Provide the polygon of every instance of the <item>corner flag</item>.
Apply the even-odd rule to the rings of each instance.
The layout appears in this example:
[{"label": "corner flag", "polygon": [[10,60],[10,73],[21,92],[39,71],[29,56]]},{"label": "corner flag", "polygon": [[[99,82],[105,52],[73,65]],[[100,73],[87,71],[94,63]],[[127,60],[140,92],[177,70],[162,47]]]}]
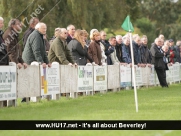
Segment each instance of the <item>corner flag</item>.
[{"label": "corner flag", "polygon": [[131,22],[130,23],[130,19],[129,14],[125,19],[121,27],[126,31],[129,32],[130,39],[129,37],[130,41],[130,45],[131,53],[132,67],[132,72],[133,76],[132,80],[133,78],[134,89],[135,103],[136,108],[136,112],[138,112],[138,99],[137,95],[136,82],[135,77],[134,62],[133,48],[132,41],[132,33],[131,32],[135,31],[134,30],[134,29]]},{"label": "corner flag", "polygon": [[121,27],[126,31],[129,32],[134,32],[134,29],[130,20],[129,14],[125,19]]}]

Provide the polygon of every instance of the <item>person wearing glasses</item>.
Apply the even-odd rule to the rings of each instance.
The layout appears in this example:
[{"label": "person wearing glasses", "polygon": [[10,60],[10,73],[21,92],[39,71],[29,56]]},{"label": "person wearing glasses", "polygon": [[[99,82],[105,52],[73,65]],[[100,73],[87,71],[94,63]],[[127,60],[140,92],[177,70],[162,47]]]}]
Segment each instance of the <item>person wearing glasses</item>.
[{"label": "person wearing glasses", "polygon": [[163,87],[168,87],[168,85],[166,79],[166,70],[168,70],[168,68],[166,64],[169,63],[166,60],[166,54],[167,56],[166,51],[165,53],[162,49],[162,45],[161,40],[160,38],[156,38],[154,43],[150,50],[152,55],[152,59],[151,63],[154,64],[155,70],[157,74],[160,84]]},{"label": "person wearing glasses", "polygon": [[64,28],[60,28],[58,31],[57,35],[58,35],[53,41],[50,47],[48,55],[48,58],[51,63],[53,62],[57,62],[61,65],[75,65],[75,66],[78,64],[74,63],[74,62],[69,49],[68,48],[66,39],[67,39],[68,34],[66,29]]},{"label": "person wearing glasses", "polygon": [[17,19],[12,19],[9,21],[8,28],[4,33],[3,37],[6,47],[7,45],[7,50],[10,62],[14,62],[16,63],[18,68],[20,68],[24,66],[25,69],[27,66],[26,62],[25,64],[21,56],[21,49],[19,43],[19,38],[18,40],[19,34],[19,32],[20,34],[22,30],[21,26],[22,28],[21,22]]}]

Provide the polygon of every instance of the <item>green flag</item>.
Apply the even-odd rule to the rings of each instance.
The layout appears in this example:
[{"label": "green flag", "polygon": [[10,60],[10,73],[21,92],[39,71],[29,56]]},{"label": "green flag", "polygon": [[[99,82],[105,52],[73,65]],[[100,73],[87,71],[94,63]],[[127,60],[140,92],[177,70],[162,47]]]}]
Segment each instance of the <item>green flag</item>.
[{"label": "green flag", "polygon": [[130,20],[129,14],[124,21],[121,27],[126,31],[130,32],[134,32],[134,29]]}]

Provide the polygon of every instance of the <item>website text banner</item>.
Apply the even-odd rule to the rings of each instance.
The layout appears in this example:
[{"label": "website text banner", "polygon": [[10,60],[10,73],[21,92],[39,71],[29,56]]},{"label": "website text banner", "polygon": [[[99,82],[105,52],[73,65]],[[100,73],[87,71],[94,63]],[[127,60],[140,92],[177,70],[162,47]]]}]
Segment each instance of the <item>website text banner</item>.
[{"label": "website text banner", "polygon": [[107,90],[107,66],[94,66],[94,91],[96,91]]},{"label": "website text banner", "polygon": [[17,121],[13,120],[14,121],[0,121],[0,130],[181,130],[181,121],[170,121],[172,120],[167,121],[155,120],[156,121],[144,120],[138,121],[140,120],[135,121],[129,120],[130,121],[120,120],[113,120],[115,121],[107,120],[103,120],[105,121],[99,120],[94,120],[90,121],[86,120],[62,120],[58,121],[52,120],[43,120],[19,121],[21,120]]},{"label": "website text banner", "polygon": [[16,99],[16,90],[17,78],[16,69],[16,65],[14,66],[1,66],[0,69],[0,101],[7,100],[11,100]]},{"label": "website text banner", "polygon": [[44,68],[43,69],[42,65],[40,66],[41,78],[41,95],[46,95],[59,94],[60,92],[60,75],[59,64],[52,64],[52,66],[50,67],[46,66],[48,67]]},{"label": "website text banner", "polygon": [[121,65],[120,68],[120,81],[121,79],[120,83],[122,88],[129,87],[131,87],[131,69],[130,65],[125,66]]},{"label": "website text banner", "polygon": [[93,91],[93,67],[91,66],[78,66],[78,90],[77,88],[78,92]]}]

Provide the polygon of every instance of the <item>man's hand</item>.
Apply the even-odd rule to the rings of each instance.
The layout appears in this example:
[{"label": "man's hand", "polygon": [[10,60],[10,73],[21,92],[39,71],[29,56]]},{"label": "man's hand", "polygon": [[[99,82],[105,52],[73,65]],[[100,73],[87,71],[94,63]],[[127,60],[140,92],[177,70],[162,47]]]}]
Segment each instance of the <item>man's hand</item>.
[{"label": "man's hand", "polygon": [[151,68],[151,64],[147,64],[147,66]]},{"label": "man's hand", "polygon": [[24,69],[26,69],[28,65],[25,63],[23,63]]},{"label": "man's hand", "polygon": [[51,67],[51,63],[50,64],[49,62],[48,67]]},{"label": "man's hand", "polygon": [[42,64],[43,68],[46,68],[46,63],[44,63]]},{"label": "man's hand", "polygon": [[71,66],[72,66],[72,63],[67,64]]},{"label": "man's hand", "polygon": [[18,63],[17,66],[20,70],[22,68],[22,64],[20,63]]}]

